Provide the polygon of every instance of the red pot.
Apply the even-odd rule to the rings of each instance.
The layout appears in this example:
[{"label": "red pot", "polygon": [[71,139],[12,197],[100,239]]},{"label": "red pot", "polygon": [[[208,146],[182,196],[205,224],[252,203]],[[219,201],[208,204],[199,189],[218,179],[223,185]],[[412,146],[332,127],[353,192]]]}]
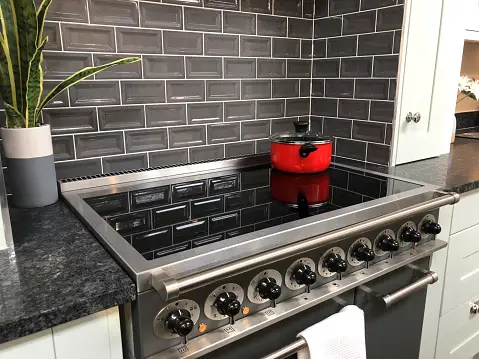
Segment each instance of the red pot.
[{"label": "red pot", "polygon": [[324,172],[315,174],[292,174],[274,170],[271,172],[270,185],[270,195],[272,199],[287,204],[293,208],[310,207],[317,207],[329,202],[329,195],[330,177],[328,172]]},{"label": "red pot", "polygon": [[327,169],[331,163],[332,147],[332,138],[307,131],[309,124],[307,121],[296,121],[294,124],[296,131],[295,133],[285,133],[274,135],[270,137],[271,145],[271,160],[273,167],[284,172],[299,173],[314,173],[321,172]]}]

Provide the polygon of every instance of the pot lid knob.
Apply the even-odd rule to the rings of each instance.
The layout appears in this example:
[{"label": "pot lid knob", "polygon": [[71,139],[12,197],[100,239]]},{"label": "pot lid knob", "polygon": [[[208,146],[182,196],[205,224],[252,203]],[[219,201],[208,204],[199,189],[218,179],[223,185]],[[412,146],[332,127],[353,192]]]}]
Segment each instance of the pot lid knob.
[{"label": "pot lid knob", "polygon": [[308,131],[309,125],[309,121],[299,120],[293,123],[297,134],[304,134]]}]

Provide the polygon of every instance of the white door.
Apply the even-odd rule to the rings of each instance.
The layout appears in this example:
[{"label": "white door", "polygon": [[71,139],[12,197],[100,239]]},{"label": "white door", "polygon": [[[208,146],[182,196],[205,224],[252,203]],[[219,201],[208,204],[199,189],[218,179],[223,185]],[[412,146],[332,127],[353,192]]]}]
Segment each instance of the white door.
[{"label": "white door", "polygon": [[[420,0],[406,0],[399,69],[394,130],[391,159],[392,165],[410,162],[432,157],[448,152],[456,97],[457,85],[461,64],[464,28],[458,29],[462,26],[457,14],[459,14],[457,0],[428,1]],[[408,113],[421,115],[419,122],[407,121]]]}]

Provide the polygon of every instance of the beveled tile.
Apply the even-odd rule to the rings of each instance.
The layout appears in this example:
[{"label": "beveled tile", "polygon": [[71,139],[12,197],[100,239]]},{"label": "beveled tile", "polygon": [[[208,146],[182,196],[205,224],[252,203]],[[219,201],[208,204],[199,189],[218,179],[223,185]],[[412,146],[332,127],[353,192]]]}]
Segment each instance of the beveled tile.
[{"label": "beveled tile", "polygon": [[69,89],[71,106],[113,105],[120,104],[119,90],[119,86],[118,82],[104,81],[100,82],[90,81],[83,81],[73,86]]},{"label": "beveled tile", "polygon": [[143,67],[144,77],[148,79],[154,79],[156,78],[161,79],[174,79],[185,78],[184,58],[179,56],[143,56]]},{"label": "beveled tile", "polygon": [[224,105],[225,121],[235,121],[250,120],[255,118],[255,101],[239,101],[237,102],[226,102]]},{"label": "beveled tile", "polygon": [[185,126],[183,127],[173,127],[168,129],[170,142],[170,148],[187,147],[198,146],[206,144],[206,126]]},{"label": "beveled tile", "polygon": [[[87,9],[85,0],[64,0],[60,1],[53,1],[47,13],[47,20],[67,21],[76,22],[87,23],[88,21]],[[38,1],[37,4],[38,7]]]},{"label": "beveled tile", "polygon": [[78,133],[98,131],[97,118],[97,113],[95,108],[72,108],[70,109],[47,109],[43,110],[43,120],[45,123],[50,125],[52,134]]},{"label": "beveled tile", "polygon": [[254,139],[265,138],[269,137],[270,133],[270,120],[259,120],[255,121],[241,122],[241,140],[249,140]]},{"label": "beveled tile", "polygon": [[74,178],[76,177],[93,175],[102,173],[101,164],[101,159],[97,158],[97,159],[84,160],[63,162],[59,162],[55,163],[56,174],[58,179]]},{"label": "beveled tile", "polygon": [[218,122],[223,122],[223,103],[203,103],[201,104],[187,104],[187,110],[188,124],[200,124]]},{"label": "beveled tile", "polygon": [[[290,18],[288,21],[288,36],[291,37],[311,39],[313,35],[313,21],[311,20]],[[287,0],[285,1],[291,1]]]},{"label": "beveled tile", "polygon": [[214,8],[227,9],[238,10],[239,8],[239,0],[204,0],[204,6],[207,7]]},{"label": "beveled tile", "polygon": [[256,59],[227,58],[224,58],[224,64],[225,78],[256,78]]},{"label": "beveled tile", "polygon": [[208,132],[207,140],[209,144],[216,144],[236,141],[240,141],[240,123],[236,123],[232,122],[233,123],[213,124],[207,126]]},{"label": "beveled tile", "polygon": [[146,106],[146,121],[147,127],[156,127],[185,125],[187,125],[186,116],[186,104],[166,104],[164,105],[156,105]]},{"label": "beveled tile", "polygon": [[145,127],[145,118],[143,110],[143,106],[119,106],[117,107],[103,107],[98,109],[99,126],[101,131],[114,130],[140,128]]},{"label": "beveled tile", "polygon": [[44,79],[63,79],[86,67],[92,66],[92,59],[90,54],[82,53],[61,53],[44,51],[43,55],[44,59]]},{"label": "beveled tile", "polygon": [[204,34],[204,41],[205,55],[233,56],[239,56],[239,36],[230,35],[210,34]]},{"label": "beveled tile", "polygon": [[285,113],[285,100],[262,100],[257,102],[257,114],[256,118],[261,119],[267,119],[274,118],[283,117]]},{"label": "beveled tile", "polygon": [[265,80],[242,80],[242,99],[256,99],[271,98],[271,81]]},{"label": "beveled tile", "polygon": [[275,119],[271,121],[271,133],[272,135],[280,133],[289,132],[294,131],[294,127],[293,123],[298,119],[295,117],[286,117],[288,118]]},{"label": "beveled tile", "polygon": [[206,81],[206,100],[209,101],[240,100],[240,81],[230,81],[220,80],[218,81]]},{"label": "beveled tile", "polygon": [[212,10],[208,10],[196,8],[185,8],[184,11],[185,20],[184,18],[185,25],[185,29],[188,30],[204,31],[213,32],[221,32],[222,28],[222,21],[221,12]]},{"label": "beveled tile", "polygon": [[99,157],[100,156],[112,155],[124,153],[124,147],[123,132],[111,132],[109,133],[83,134],[75,137],[75,143],[77,158]]},{"label": "beveled tile", "polygon": [[306,78],[311,77],[311,61],[309,60],[294,60],[288,59],[287,62],[287,77],[290,78]]},{"label": "beveled tile", "polygon": [[203,35],[200,33],[189,32],[185,32],[163,31],[164,51],[165,54],[182,54],[199,55],[203,54]]},{"label": "beveled tile", "polygon": [[176,150],[166,150],[155,152],[149,153],[149,159],[150,167],[154,167],[170,165],[186,163],[188,162],[188,149],[178,149]]},{"label": "beveled tile", "polygon": [[289,39],[273,38],[273,44],[272,53],[273,57],[290,58],[300,58],[300,39]]},{"label": "beveled tile", "polygon": [[104,173],[110,173],[119,172],[137,169],[147,168],[147,154],[135,154],[133,155],[124,155],[108,157],[104,157],[102,160]]},{"label": "beveled tile", "polygon": [[135,29],[116,27],[116,33],[118,52],[123,53],[162,53],[162,42],[161,31],[157,30]]},{"label": "beveled tile", "polygon": [[61,39],[59,26],[60,25],[56,23],[46,22],[45,21],[43,33],[44,37],[48,37],[48,41],[45,47],[45,50],[61,50]]},{"label": "beveled tile", "polygon": [[167,98],[168,102],[186,102],[205,101],[205,85],[204,81],[191,80],[189,81],[182,81],[179,80],[175,81],[167,81]]},{"label": "beveled tile", "polygon": [[282,78],[286,77],[286,60],[282,59],[258,59],[258,78]]},{"label": "beveled tile", "polygon": [[222,59],[218,57],[213,58],[207,57],[185,57],[186,65],[186,78],[198,79],[221,78],[223,77],[222,66]]},{"label": "beveled tile", "polygon": [[126,131],[125,132],[126,149],[127,153],[150,151],[159,150],[168,148],[168,138],[167,129],[146,129],[148,130]]},{"label": "beveled tile", "polygon": [[302,0],[275,0],[274,3],[274,14],[279,15],[299,17],[302,17]]},{"label": "beveled tile", "polygon": [[271,13],[272,11],[272,0],[241,0],[241,7],[242,11],[254,12],[265,13]]},{"label": "beveled tile", "polygon": [[258,15],[257,22],[257,35],[276,36],[276,37],[283,36],[287,36],[287,18],[283,17],[272,16],[262,15]]},{"label": "beveled tile", "polygon": [[[95,79],[136,79],[142,77],[141,62],[136,62],[136,63],[120,65],[105,70],[95,75]],[[95,66],[101,65],[126,57],[121,55],[94,54],[93,59]]]},{"label": "beveled tile", "polygon": [[190,162],[198,162],[203,161],[214,160],[224,158],[224,145],[210,145],[210,146],[190,148],[189,150]]},{"label": "beveled tile", "polygon": [[225,156],[226,158],[233,157],[251,155],[255,153],[255,144],[254,140],[249,142],[243,142],[227,143],[225,146]]},{"label": "beveled tile", "polygon": [[182,8],[178,6],[163,5],[159,4],[146,3],[140,2],[140,10],[141,26],[146,27],[162,29],[182,29],[183,23]]},{"label": "beveled tile", "polygon": [[241,56],[254,57],[271,57],[271,38],[267,37],[240,36],[240,52]]},{"label": "beveled tile", "polygon": [[298,116],[309,115],[310,109],[310,99],[308,98],[302,99],[304,98],[300,98],[298,99],[287,99],[286,102],[286,116]]},{"label": "beveled tile", "polygon": [[[54,98],[47,104],[46,108],[59,107],[69,107],[68,92],[68,90],[65,90],[58,95]],[[61,82],[44,80],[43,87],[43,94],[42,99]],[[3,101],[1,101],[2,103],[1,107],[3,110]]]},{"label": "beveled tile", "polygon": [[138,11],[138,4],[136,1],[128,0],[88,0],[90,21],[93,24],[121,25],[126,26],[139,26]]},{"label": "beveled tile", "polygon": [[79,50],[80,51],[92,51],[111,52],[115,52],[115,39],[113,27],[97,26],[89,25],[89,26],[73,24],[62,24],[61,27],[64,50],[71,51]]},{"label": "beveled tile", "polygon": [[299,80],[293,80],[287,79],[289,80],[272,80],[272,98],[278,98],[299,97]]},{"label": "beveled tile", "polygon": [[224,12],[223,17],[223,30],[225,33],[246,34],[256,34],[256,15],[252,14],[233,12]]},{"label": "beveled tile", "polygon": [[160,103],[165,102],[165,81],[145,81],[140,80],[136,81],[122,81],[121,86],[122,104],[133,104],[156,103]]},{"label": "beveled tile", "polygon": [[70,160],[75,159],[74,147],[73,142],[73,136],[56,136],[52,138],[52,143],[55,161],[59,161]]}]

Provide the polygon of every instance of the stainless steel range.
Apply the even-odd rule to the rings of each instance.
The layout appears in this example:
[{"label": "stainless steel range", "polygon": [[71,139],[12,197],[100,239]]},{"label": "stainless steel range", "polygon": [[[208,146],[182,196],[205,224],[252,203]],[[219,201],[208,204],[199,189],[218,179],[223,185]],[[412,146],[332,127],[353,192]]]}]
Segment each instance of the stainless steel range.
[{"label": "stainless steel range", "polygon": [[270,169],[268,156],[249,157],[65,180],[60,183],[63,197],[137,283],[138,295],[136,302],[122,308],[122,323],[129,349],[135,358],[262,358],[286,358],[305,345],[294,338],[299,331],[332,314],[345,304],[356,304],[365,310],[368,358],[414,358],[418,357],[427,285],[437,281],[435,273],[429,271],[430,256],[447,245],[435,237],[440,231],[438,220],[439,207],[458,202],[458,195],[438,191],[435,187],[338,165],[321,174],[301,176],[289,175]]}]

